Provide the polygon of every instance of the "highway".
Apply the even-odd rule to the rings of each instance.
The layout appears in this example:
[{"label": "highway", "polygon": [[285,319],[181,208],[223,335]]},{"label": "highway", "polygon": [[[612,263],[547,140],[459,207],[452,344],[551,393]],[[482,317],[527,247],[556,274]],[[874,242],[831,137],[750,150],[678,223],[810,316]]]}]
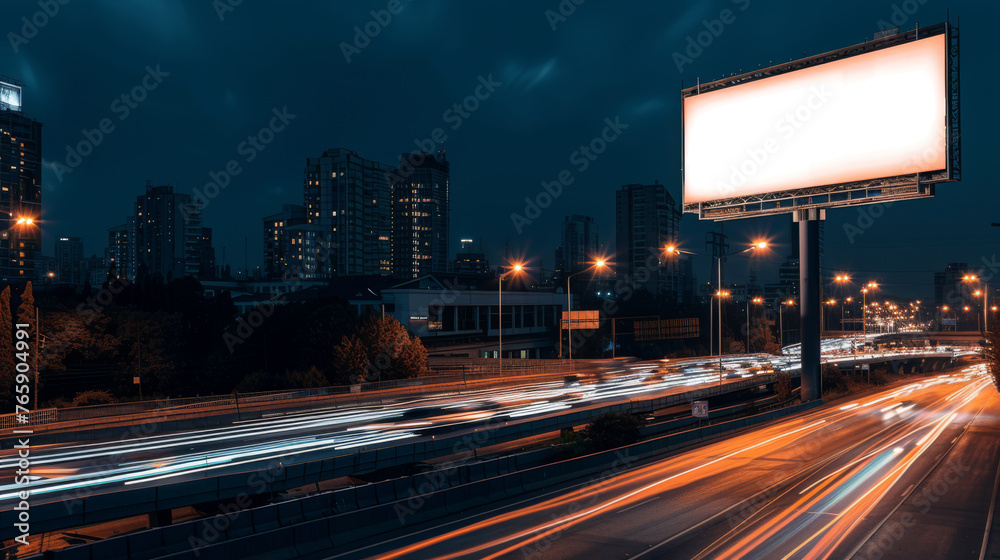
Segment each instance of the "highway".
[{"label": "highway", "polygon": [[442,559],[715,558],[980,558],[998,479],[1000,397],[979,364],[961,370],[829,405],[648,464],[632,466],[625,457],[607,468],[608,475],[574,486],[557,488],[419,527],[412,533],[382,535],[377,542],[360,542],[353,550],[323,553],[314,558]]},{"label": "highway", "polygon": [[[311,453],[331,457],[396,443],[420,441],[436,435],[469,429],[486,421],[515,421],[636,398],[649,398],[698,387],[715,385],[721,382],[743,379],[775,367],[795,371],[796,356],[735,355],[718,358],[696,358],[610,366],[599,373],[595,382],[582,385],[557,381],[465,394],[407,398],[379,406],[354,406],[292,414],[237,423],[231,426],[165,434],[128,433],[127,437],[109,442],[42,445],[32,446],[30,490],[37,503],[62,500],[67,496],[131,487],[148,486],[266,468]],[[0,451],[0,456],[0,509],[5,509],[25,487],[13,484],[18,461],[14,449]],[[913,356],[914,350],[866,355],[876,358]],[[828,357],[833,360],[855,359],[848,354]],[[841,345],[828,343],[831,352],[842,351]]]},{"label": "highway", "polygon": [[[32,446],[31,491],[38,504],[93,490],[157,484],[263,468],[271,463],[307,453],[324,452],[326,457],[353,453],[362,448],[371,448],[470,428],[487,420],[515,421],[638,396],[648,397],[719,382],[718,365],[706,366],[697,360],[668,366],[658,362],[634,364],[627,368],[609,368],[596,383],[581,384],[556,381],[468,394],[412,398],[381,406],[358,406],[294,414],[237,423],[231,426],[168,434],[139,435],[108,442]],[[0,480],[14,482],[18,460],[14,449],[6,449],[0,456]],[[21,488],[11,483],[0,485],[0,508],[12,502]],[[724,375],[728,378],[741,379],[734,371],[736,361],[729,361]]]}]

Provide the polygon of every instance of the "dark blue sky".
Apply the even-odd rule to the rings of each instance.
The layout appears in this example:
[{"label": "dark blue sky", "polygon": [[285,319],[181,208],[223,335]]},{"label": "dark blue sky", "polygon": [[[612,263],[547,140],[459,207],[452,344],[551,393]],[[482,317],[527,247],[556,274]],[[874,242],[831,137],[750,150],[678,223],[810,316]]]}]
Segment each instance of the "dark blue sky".
[{"label": "dark blue sky", "polygon": [[[147,0],[140,2],[98,0],[67,2],[25,42],[10,37],[0,47],[0,72],[25,82],[24,112],[45,122],[44,233],[46,254],[56,236],[83,236],[87,254],[104,252],[108,227],[123,223],[147,178],[190,193],[236,158],[242,171],[206,208],[205,224],[215,229],[217,258],[242,266],[244,237],[248,237],[250,266],[261,264],[261,218],[288,203],[301,203],[303,159],[338,146],[390,163],[441,127],[452,168],[452,243],[465,236],[482,238],[490,260],[499,261],[505,244],[551,267],[562,216],[574,213],[595,215],[604,241],[613,247],[615,189],[624,183],[661,181],[680,199],[680,90],[682,85],[862,42],[895,16],[907,28],[944,22],[948,7],[962,34],[963,182],[939,186],[937,198],[892,205],[860,235],[848,236],[843,225],[866,225],[871,206],[828,212],[824,266],[856,271],[855,277],[878,277],[892,293],[929,298],[933,271],[952,261],[992,262],[1000,230],[988,225],[1000,219],[994,181],[989,179],[998,123],[995,25],[1000,9],[987,2],[765,2],[761,0],[723,0],[696,2],[584,2],[560,22],[545,13],[560,10],[558,0],[492,3],[403,0],[387,25],[369,24],[379,33],[347,61],[341,47],[391,2],[244,2],[219,16],[219,7],[231,0]],[[537,221],[517,232],[510,218],[565,168],[575,179]],[[679,72],[672,56],[726,8],[736,15],[703,53]],[[273,108],[285,108],[296,117],[249,163],[239,144],[270,122]],[[581,173],[570,157],[617,117],[629,127]],[[115,128],[73,171],[58,177],[56,164],[67,162],[66,145],[76,145],[106,117]],[[790,217],[727,222],[733,243],[761,234],[783,243]],[[38,1],[5,1],[0,6],[4,33],[22,34],[23,21],[41,10]],[[114,101],[141,84],[148,67],[158,66],[167,75],[128,114]],[[491,76],[499,84],[459,125],[450,109]],[[686,215],[681,231],[689,250],[705,252],[704,238],[714,225]],[[775,256],[757,270],[776,267],[788,247],[777,246]],[[706,279],[708,258],[700,256],[694,272]],[[732,259],[729,276],[743,274],[748,265]]]}]

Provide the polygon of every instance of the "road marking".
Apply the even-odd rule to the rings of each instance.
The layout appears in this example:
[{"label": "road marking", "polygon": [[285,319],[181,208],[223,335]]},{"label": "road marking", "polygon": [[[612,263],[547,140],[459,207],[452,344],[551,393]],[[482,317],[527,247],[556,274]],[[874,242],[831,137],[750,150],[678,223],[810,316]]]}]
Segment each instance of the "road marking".
[{"label": "road marking", "polygon": [[642,502],[629,507],[622,510],[618,513],[623,513],[630,510],[646,504],[656,500],[660,498],[658,496]]}]

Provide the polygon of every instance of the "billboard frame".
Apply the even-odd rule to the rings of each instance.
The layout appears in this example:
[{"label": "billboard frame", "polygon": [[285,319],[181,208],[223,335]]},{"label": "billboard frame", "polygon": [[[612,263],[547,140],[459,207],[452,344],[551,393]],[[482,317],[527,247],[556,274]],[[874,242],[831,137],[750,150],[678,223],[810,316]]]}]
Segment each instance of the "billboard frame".
[{"label": "billboard frame", "polygon": [[[880,37],[860,44],[738,75],[682,89],[682,108],[684,99],[698,95],[789,73],[941,35],[945,35],[946,111],[946,169],[827,185],[812,186],[795,189],[683,204],[683,213],[698,213],[699,219],[719,221],[788,213],[799,210],[883,203],[898,200],[933,197],[937,183],[957,181],[961,179],[961,125],[959,53],[959,29],[947,22]],[[681,114],[681,172],[682,198],[684,190],[685,135],[684,110]]]}]

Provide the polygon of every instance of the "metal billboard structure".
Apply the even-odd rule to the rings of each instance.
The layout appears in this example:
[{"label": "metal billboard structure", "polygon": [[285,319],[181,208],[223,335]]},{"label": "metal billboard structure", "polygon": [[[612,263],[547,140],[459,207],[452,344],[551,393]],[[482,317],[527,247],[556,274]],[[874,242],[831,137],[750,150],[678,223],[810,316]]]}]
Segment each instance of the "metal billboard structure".
[{"label": "metal billboard structure", "polygon": [[[700,219],[717,221],[811,209],[875,203],[933,196],[935,184],[961,179],[960,83],[959,78],[959,33],[956,27],[944,23],[891,35],[835,51],[704,84],[682,90],[684,138],[683,155],[684,212],[697,213]],[[805,153],[816,160],[801,162],[805,173],[790,172],[787,162],[765,161],[776,153],[789,152],[808,142],[796,118],[796,105],[804,105],[829,121],[807,123],[812,136],[821,139],[834,136],[833,141],[853,145],[864,139],[878,145],[892,131],[899,135],[910,134],[919,119],[936,119],[937,115],[925,115],[927,107],[935,109],[940,102],[941,128],[932,132],[932,145],[903,146],[885,155],[900,158],[895,167],[907,173],[860,175],[849,180],[811,184],[816,176],[823,177],[823,166],[831,170],[830,176],[851,176],[841,171],[858,167],[858,160],[829,161],[828,153]],[[734,106],[737,102],[750,109],[764,109],[758,119],[766,118],[774,96],[783,94],[795,104],[774,108],[786,115],[775,120],[771,138],[761,129],[742,130],[711,116],[725,106]],[[736,168],[735,179],[748,174],[763,181],[773,177],[775,183],[796,183],[795,188],[749,189],[725,180],[710,185],[693,185],[702,167],[712,165],[709,175],[728,164]],[[869,106],[842,100],[838,107],[817,107],[809,96],[809,87],[822,82],[838,83],[846,94],[874,104]],[[920,79],[934,78],[942,92],[925,95],[924,105],[915,104],[910,111],[892,109],[918,89]],[[719,154],[718,143],[732,134],[749,141],[737,153]],[[835,126],[854,115],[856,122],[870,122],[867,130],[855,129],[853,139]],[[694,187],[714,190],[717,196],[691,196]],[[703,151],[712,161],[690,161]],[[897,62],[913,58],[911,68]],[[917,49],[934,58],[918,58]],[[693,145],[696,137],[711,141]],[[711,95],[720,98],[713,108]],[[782,139],[792,142],[781,146]]]},{"label": "metal billboard structure", "polygon": [[876,36],[872,41],[704,84],[682,90],[683,124],[682,158],[683,210],[705,220],[718,221],[789,213],[799,226],[802,401],[820,398],[820,308],[819,224],[828,208],[932,197],[936,184],[961,180],[961,125],[959,51],[959,30],[948,22],[929,27]]}]

